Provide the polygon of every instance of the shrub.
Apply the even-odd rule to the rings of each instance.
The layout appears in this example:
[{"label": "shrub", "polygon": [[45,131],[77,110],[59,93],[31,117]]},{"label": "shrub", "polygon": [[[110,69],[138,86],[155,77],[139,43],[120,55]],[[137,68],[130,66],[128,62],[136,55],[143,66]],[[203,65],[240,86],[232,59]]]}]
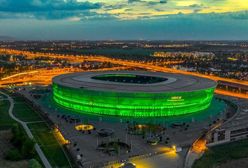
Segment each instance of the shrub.
[{"label": "shrub", "polygon": [[26,158],[32,158],[34,155],[35,154],[34,145],[35,144],[34,141],[28,138],[26,138],[22,146],[21,151],[21,152],[25,159]]},{"label": "shrub", "polygon": [[35,159],[30,159],[32,160],[29,160],[28,168],[42,168],[41,164]]},{"label": "shrub", "polygon": [[8,151],[5,157],[5,159],[13,161],[18,161],[23,159],[21,154],[18,149],[12,149]]},{"label": "shrub", "polygon": [[[34,145],[35,144],[33,140],[32,140],[24,134],[24,130],[19,126],[21,125],[14,125],[12,128],[12,132],[13,136],[11,140],[12,144],[16,147],[14,152],[12,150],[8,152],[7,156],[11,156],[16,154],[17,156],[15,157],[14,155],[14,158],[18,158],[18,154],[22,156],[20,157],[23,159],[28,159],[32,158],[35,154]],[[10,157],[7,158],[11,159]]]},{"label": "shrub", "polygon": [[13,136],[11,140],[12,143],[15,147],[20,148],[21,148],[23,142],[25,138],[25,136],[21,127],[19,126],[21,125],[13,125],[12,129],[11,129]]}]

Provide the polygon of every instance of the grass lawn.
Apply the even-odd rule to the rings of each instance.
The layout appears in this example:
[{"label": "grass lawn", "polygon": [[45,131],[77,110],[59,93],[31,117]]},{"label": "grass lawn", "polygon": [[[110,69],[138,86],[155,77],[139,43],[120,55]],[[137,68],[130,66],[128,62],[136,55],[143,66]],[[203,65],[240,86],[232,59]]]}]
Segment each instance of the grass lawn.
[{"label": "grass lawn", "polygon": [[[42,149],[49,161],[53,168],[54,167],[66,168],[70,167],[66,157],[62,149],[62,148],[45,122],[39,122],[37,123],[32,123],[28,124],[28,126],[32,132],[34,136],[35,139]],[[14,100],[15,104],[14,105],[13,114],[18,118],[23,121],[28,122],[43,121],[43,119],[28,105],[22,97],[11,95],[11,96]],[[11,128],[14,124],[18,123],[16,121],[12,120],[8,113],[8,111],[10,104],[8,100],[3,100],[2,104],[0,106],[0,130],[2,129],[6,129]],[[38,155],[36,157],[38,161],[39,160]]]},{"label": "grass lawn", "polygon": [[15,121],[11,119],[8,113],[9,108],[10,104],[8,100],[3,100],[0,105],[0,130],[11,128],[14,123],[16,123]]},{"label": "grass lawn", "polygon": [[[10,117],[8,112],[10,105],[10,103],[4,95],[4,99],[0,104],[0,130],[4,130],[9,129],[13,127],[13,125],[18,124],[17,122]],[[19,162],[25,162],[27,161],[22,161],[14,162],[14,163],[10,161],[1,160],[2,165],[3,164],[8,164],[6,165],[10,164],[14,166],[13,167],[17,166],[18,168]],[[41,163],[40,159],[38,155],[39,154],[37,154],[33,157]],[[26,133],[23,128],[22,130],[25,132],[25,135]],[[1,93],[0,96],[2,96]],[[1,163],[0,166],[1,168]],[[5,167],[4,165],[3,167]],[[7,165],[6,167],[8,167]]]},{"label": "grass lawn", "polygon": [[53,167],[57,167],[64,168],[70,167],[66,157],[60,145],[57,141],[52,132],[45,123],[32,123],[28,124],[28,126],[31,130],[37,143],[39,144],[50,163]]},{"label": "grass lawn", "polygon": [[194,165],[193,164],[193,168],[212,168],[228,161],[237,159],[244,158],[248,157],[248,139],[244,140],[242,140],[240,141],[234,142],[227,144],[216,146],[208,149],[208,150],[203,156],[203,157],[196,161]]},{"label": "grass lawn", "polygon": [[25,122],[40,121],[42,121],[42,118],[38,115],[40,114],[36,113],[28,104],[27,105],[24,99],[20,97],[13,96],[13,98],[15,102],[14,109],[13,108],[13,113],[16,117]]}]

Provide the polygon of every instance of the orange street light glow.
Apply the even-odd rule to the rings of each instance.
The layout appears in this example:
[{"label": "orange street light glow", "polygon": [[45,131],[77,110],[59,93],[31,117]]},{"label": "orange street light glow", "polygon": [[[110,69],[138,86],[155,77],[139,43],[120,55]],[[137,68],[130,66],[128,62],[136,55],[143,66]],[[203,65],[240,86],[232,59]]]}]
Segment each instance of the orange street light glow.
[{"label": "orange street light glow", "polygon": [[56,138],[59,142],[60,144],[65,145],[70,143],[69,140],[66,140],[58,128],[55,128],[54,130],[54,134]]},{"label": "orange street light glow", "polygon": [[[96,56],[74,55],[70,55],[60,54],[48,53],[34,52],[17,50],[9,49],[2,48],[1,50],[0,48],[0,53],[16,55],[24,55],[28,59],[40,58],[41,56],[50,58],[55,59],[61,59],[66,60],[73,63],[78,62],[89,61],[104,62],[108,62],[119,65],[131,67],[140,68],[152,71],[168,72],[173,73],[177,73],[181,74],[199,76],[199,77],[208,78],[217,81],[221,81],[248,86],[248,81],[244,81],[240,80],[221,77],[210,75],[201,74],[196,72],[191,72],[180,70],[164,67],[162,67],[153,63],[147,63],[140,61],[134,61],[118,59],[110,58],[103,56]],[[217,90],[216,93],[241,98],[248,98],[248,94],[240,93],[235,93],[231,91],[223,91]],[[168,61],[164,63],[169,65],[173,64],[177,64],[183,61]],[[51,83],[51,77],[49,80],[44,83],[49,84]],[[114,68],[118,69],[118,66]],[[2,80],[0,84],[1,86],[2,84]],[[70,70],[73,71],[73,68]],[[62,74],[63,72],[59,73]],[[14,82],[13,80],[12,83]],[[19,81],[14,81],[17,82]]]},{"label": "orange street light glow", "polygon": [[94,128],[94,126],[93,125],[85,124],[79,124],[81,125],[76,125],[75,128],[76,130],[81,131],[87,131],[95,129]]}]

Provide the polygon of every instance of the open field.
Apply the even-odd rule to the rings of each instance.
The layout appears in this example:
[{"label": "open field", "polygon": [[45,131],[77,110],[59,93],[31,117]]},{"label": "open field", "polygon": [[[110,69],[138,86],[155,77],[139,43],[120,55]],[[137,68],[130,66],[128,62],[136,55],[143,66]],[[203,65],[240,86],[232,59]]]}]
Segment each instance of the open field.
[{"label": "open field", "polygon": [[33,124],[28,124],[28,126],[31,130],[37,143],[39,144],[50,163],[53,167],[57,167],[64,168],[70,167],[70,166],[64,153],[61,146],[60,145],[55,138],[53,133],[51,129],[49,129],[47,125],[44,123],[31,123]]},{"label": "open field", "polygon": [[[70,167],[65,155],[60,145],[57,141],[52,132],[38,113],[33,110],[31,106],[28,105],[22,97],[11,95],[14,100],[15,103],[13,111],[15,116],[21,120],[30,123],[28,126],[32,132],[34,136],[35,141],[39,144],[43,151],[46,156],[53,167],[58,167],[65,168]],[[0,107],[0,129],[7,129],[11,128],[15,123],[16,125],[16,121],[12,120],[8,113],[8,111],[10,104],[8,100],[3,100],[2,104]]]},{"label": "open field", "polygon": [[[11,130],[10,132],[11,127],[15,124],[17,124],[18,123],[9,116],[8,111],[10,106],[10,102],[7,100],[5,96],[3,96],[3,99],[0,105],[0,150],[1,148],[0,157],[0,168],[6,168],[4,167],[13,168],[20,168],[18,167],[27,168],[28,166],[28,160],[12,161],[5,160],[4,157],[5,153],[11,149],[12,148],[13,148],[12,144],[10,143],[11,135]],[[39,160],[38,156],[34,156],[37,157],[35,158]]]},{"label": "open field", "polygon": [[14,112],[15,116],[26,122],[30,122],[28,126],[33,134],[34,136],[35,141],[39,144],[50,163],[53,167],[70,167],[66,157],[60,145],[57,141],[53,134],[53,133],[46,123],[43,120],[38,113],[33,110],[32,107],[25,102],[24,98],[16,96],[14,96],[15,103]]},{"label": "open field", "polygon": [[248,147],[247,149],[248,144],[248,140],[246,139],[247,140],[243,140],[222,145],[213,147],[208,149],[208,150],[203,156],[203,157],[196,161],[193,167],[194,168],[212,168],[218,166],[222,164],[227,163],[230,161],[248,157]]},{"label": "open field", "polygon": [[13,97],[15,101],[14,109],[13,111],[15,116],[21,120],[25,122],[29,122],[42,121],[42,119],[39,115],[39,114],[34,111],[28,104],[26,104],[24,99],[20,97],[15,97],[17,96]]},{"label": "open field", "polygon": [[8,111],[10,104],[8,100],[3,100],[1,105],[0,106],[0,130],[11,128],[11,127],[15,122],[15,121],[11,119],[8,113]]}]

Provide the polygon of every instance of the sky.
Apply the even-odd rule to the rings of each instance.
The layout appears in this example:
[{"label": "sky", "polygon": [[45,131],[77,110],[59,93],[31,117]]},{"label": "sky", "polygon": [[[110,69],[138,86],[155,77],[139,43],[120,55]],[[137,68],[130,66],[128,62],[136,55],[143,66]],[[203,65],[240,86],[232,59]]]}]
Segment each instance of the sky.
[{"label": "sky", "polygon": [[4,37],[10,37],[17,40],[248,40],[248,0],[0,0],[0,39]]}]

